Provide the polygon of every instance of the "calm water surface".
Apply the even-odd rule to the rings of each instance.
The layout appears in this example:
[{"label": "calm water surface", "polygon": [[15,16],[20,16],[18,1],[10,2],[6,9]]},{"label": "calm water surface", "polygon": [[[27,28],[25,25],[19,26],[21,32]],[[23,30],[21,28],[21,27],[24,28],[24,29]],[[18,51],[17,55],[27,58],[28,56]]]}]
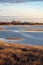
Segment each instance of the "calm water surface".
[{"label": "calm water surface", "polygon": [[[43,30],[43,26],[37,26],[28,25],[26,26],[27,25],[23,26],[18,25],[20,26],[16,25],[14,26],[0,26],[0,28],[4,28],[4,30],[0,30],[0,40],[3,40],[8,42],[12,42],[24,44],[37,45],[43,45],[43,31],[41,32],[42,31],[32,32],[19,32],[23,30],[28,30],[28,31],[32,29],[38,29]],[[5,38],[24,38],[21,40],[9,40]]]}]

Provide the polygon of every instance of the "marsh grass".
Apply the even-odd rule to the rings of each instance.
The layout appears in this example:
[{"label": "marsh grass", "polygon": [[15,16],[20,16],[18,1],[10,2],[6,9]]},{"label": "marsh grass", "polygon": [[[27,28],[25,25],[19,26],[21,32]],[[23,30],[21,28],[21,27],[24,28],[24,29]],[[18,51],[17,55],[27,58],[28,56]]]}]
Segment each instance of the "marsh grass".
[{"label": "marsh grass", "polygon": [[18,44],[10,44],[0,41],[0,65],[43,65],[43,46],[30,46]]}]

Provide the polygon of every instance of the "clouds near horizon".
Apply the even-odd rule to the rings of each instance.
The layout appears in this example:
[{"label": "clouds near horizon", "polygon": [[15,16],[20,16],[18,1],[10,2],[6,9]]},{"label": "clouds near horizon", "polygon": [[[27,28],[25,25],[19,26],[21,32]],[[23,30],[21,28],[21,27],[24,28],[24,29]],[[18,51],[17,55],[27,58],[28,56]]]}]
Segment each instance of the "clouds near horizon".
[{"label": "clouds near horizon", "polygon": [[[23,18],[23,17],[30,18],[43,18],[43,0],[0,0],[0,16],[15,16]],[[41,1],[41,2],[40,3],[40,1]]]}]

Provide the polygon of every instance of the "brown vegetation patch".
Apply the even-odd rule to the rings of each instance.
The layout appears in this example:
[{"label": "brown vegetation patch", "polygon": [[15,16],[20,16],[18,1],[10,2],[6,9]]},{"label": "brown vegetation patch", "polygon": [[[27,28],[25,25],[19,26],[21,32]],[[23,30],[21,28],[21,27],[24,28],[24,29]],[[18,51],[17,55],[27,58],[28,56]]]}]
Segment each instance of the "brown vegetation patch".
[{"label": "brown vegetation patch", "polygon": [[23,38],[7,38],[5,39],[12,40],[23,40]]},{"label": "brown vegetation patch", "polygon": [[0,65],[43,65],[43,46],[30,46],[18,44],[9,44],[2,41],[0,41]]}]

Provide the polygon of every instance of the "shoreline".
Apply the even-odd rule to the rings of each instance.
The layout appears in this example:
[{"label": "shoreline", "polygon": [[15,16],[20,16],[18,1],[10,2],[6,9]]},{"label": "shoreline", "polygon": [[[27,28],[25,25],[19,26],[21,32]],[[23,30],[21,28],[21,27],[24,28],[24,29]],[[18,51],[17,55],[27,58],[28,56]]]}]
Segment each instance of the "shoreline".
[{"label": "shoreline", "polygon": [[4,44],[10,46],[11,45],[15,45],[20,46],[18,45],[28,47],[38,48],[43,50],[43,46],[41,45],[34,45],[26,44],[16,43],[12,42],[14,43],[7,42],[3,40],[0,40],[0,46],[1,44],[4,45]]},{"label": "shoreline", "polygon": [[10,46],[11,45],[15,45],[20,46],[18,45],[28,47],[38,48],[43,50],[43,46],[39,45],[33,45],[27,44],[23,44],[19,43],[21,44],[17,43],[12,42],[14,43],[5,42],[4,40],[2,40],[4,41],[0,40],[0,46],[1,44],[4,45],[4,44]]}]

